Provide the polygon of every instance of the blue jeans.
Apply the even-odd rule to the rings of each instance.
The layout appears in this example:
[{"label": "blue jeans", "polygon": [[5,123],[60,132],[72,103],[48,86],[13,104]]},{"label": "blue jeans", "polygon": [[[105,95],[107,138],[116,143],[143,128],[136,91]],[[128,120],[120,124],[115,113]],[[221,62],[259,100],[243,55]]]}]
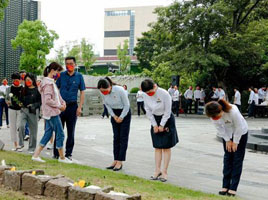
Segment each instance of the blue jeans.
[{"label": "blue jeans", "polygon": [[51,138],[53,134],[53,131],[55,131],[55,134],[56,148],[59,149],[63,148],[64,137],[64,133],[61,121],[59,115],[58,116],[52,117],[48,120],[45,120],[45,131],[44,135],[41,140],[40,142],[40,146],[45,147],[47,143],[48,143]]},{"label": "blue jeans", "polygon": [[[77,118],[76,112],[78,107],[77,103],[76,102],[74,103],[67,104],[66,110],[60,114],[61,124],[62,122],[62,125],[63,129],[66,123],[67,131],[67,137],[66,144],[65,149],[66,147],[65,157],[71,157],[72,155],[73,150],[75,141],[75,129]],[[54,157],[58,157],[59,156],[58,151],[54,148]],[[54,147],[55,147],[55,141],[54,143]]]},{"label": "blue jeans", "polygon": [[8,107],[6,103],[5,104],[5,99],[1,98],[0,101],[0,128],[2,125],[2,119],[3,111],[5,111],[6,117],[6,124],[9,125],[8,111]]}]

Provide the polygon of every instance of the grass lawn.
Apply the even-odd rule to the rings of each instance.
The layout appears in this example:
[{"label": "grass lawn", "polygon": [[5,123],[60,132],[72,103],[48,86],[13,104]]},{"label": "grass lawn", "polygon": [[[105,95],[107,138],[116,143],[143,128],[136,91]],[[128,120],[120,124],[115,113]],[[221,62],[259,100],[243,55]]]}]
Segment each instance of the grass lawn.
[{"label": "grass lawn", "polygon": [[[73,164],[65,164],[59,163],[55,160],[49,159],[44,159],[48,162],[44,163],[39,163],[31,161],[31,156],[23,154],[12,152],[4,151],[0,151],[0,162],[3,158],[9,166],[15,166],[17,170],[30,169],[41,169],[45,170],[45,174],[50,175],[56,175],[61,174],[66,176],[70,178],[75,181],[81,180],[81,179],[94,185],[102,186],[114,186],[115,190],[119,192],[124,192],[128,194],[136,194],[138,193],[142,195],[142,199],[149,200],[173,200],[177,199],[186,200],[217,200],[230,199],[226,197],[224,198],[217,195],[213,195],[178,187],[170,184],[165,184],[157,181],[153,181],[147,180],[140,178],[110,171],[94,168],[88,166]],[[2,187],[0,187],[0,199],[11,200],[28,199],[28,197],[21,194],[23,193],[16,193],[6,190]]]}]

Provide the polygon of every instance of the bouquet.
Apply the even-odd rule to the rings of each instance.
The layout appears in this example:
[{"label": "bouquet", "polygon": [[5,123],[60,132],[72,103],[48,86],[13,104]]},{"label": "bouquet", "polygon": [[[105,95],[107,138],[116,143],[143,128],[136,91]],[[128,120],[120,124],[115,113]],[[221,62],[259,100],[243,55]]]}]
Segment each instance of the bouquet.
[{"label": "bouquet", "polygon": [[23,106],[22,101],[21,103],[17,97],[12,94],[14,93],[10,93],[9,96],[15,103],[21,107]]}]

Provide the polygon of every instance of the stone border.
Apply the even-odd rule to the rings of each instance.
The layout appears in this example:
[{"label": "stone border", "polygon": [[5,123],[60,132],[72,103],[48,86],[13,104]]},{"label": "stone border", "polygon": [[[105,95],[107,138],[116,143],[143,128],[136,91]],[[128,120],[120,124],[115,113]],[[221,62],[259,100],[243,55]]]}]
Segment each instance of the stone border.
[{"label": "stone border", "polygon": [[[73,186],[74,181],[61,175],[55,176],[44,175],[44,170],[21,170],[15,171],[11,171],[11,167],[7,166],[0,166],[0,185],[3,185],[7,188],[11,189],[15,191],[21,191],[28,195],[34,196],[39,195],[43,196],[52,197],[61,200],[124,200],[141,200],[141,195],[137,194],[132,196],[126,194],[122,194],[113,192],[114,188],[110,186],[101,188],[94,186],[90,186],[85,188],[81,188],[77,186]],[[35,176],[31,173],[35,171]]]}]

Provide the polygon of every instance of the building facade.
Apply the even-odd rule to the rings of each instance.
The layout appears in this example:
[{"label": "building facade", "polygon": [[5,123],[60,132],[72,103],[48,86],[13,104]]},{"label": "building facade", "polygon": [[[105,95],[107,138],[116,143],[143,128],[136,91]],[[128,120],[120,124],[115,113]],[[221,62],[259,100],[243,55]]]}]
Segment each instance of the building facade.
[{"label": "building facade", "polygon": [[117,56],[117,47],[119,44],[123,45],[125,40],[129,40],[129,55],[133,56],[134,52],[134,48],[137,42],[137,39],[142,36],[142,32],[145,32],[149,30],[149,23],[157,21],[157,15],[153,13],[157,6],[146,6],[142,7],[135,7],[117,8],[113,8],[105,9],[104,28],[104,56]]},{"label": "building facade", "polygon": [[0,23],[0,79],[5,77],[10,80],[12,73],[19,70],[19,61],[22,50],[20,49],[14,50],[12,49],[11,40],[15,38],[17,34],[18,27],[24,19],[31,20],[35,20],[40,19],[40,2],[36,1],[28,0],[10,0],[8,6],[5,11],[4,19]]}]

